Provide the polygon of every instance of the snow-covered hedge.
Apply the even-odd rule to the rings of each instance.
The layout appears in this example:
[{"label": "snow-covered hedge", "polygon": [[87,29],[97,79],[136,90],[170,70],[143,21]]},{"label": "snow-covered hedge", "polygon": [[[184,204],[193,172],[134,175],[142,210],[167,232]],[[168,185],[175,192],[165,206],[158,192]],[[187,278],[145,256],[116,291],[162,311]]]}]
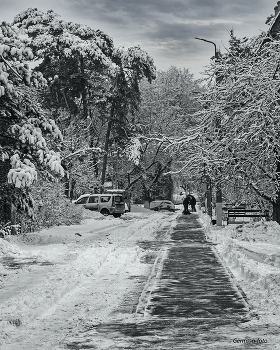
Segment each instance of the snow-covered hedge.
[{"label": "snow-covered hedge", "polygon": [[56,183],[39,180],[37,181],[39,182],[32,186],[31,193],[35,203],[34,212],[34,219],[29,218],[26,214],[18,214],[17,220],[21,225],[21,233],[36,231],[42,228],[50,227],[60,225],[64,225],[79,224],[82,219],[82,209],[70,202],[64,194],[64,185],[61,183]]}]

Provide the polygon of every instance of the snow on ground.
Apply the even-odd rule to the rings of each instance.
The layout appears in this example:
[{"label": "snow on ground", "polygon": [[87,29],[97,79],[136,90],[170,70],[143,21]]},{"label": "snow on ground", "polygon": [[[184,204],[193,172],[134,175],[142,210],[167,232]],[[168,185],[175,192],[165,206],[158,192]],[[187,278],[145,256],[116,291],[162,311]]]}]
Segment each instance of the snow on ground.
[{"label": "snow on ground", "polygon": [[280,326],[280,296],[279,292],[280,282],[280,225],[272,221],[264,221],[250,222],[243,224],[231,224],[219,227],[211,225],[210,218],[201,212],[199,212],[200,219],[205,229],[208,239],[216,244],[216,250],[219,255],[232,272],[237,282],[246,295],[251,309],[252,321],[243,325],[248,327],[250,323],[274,325]]},{"label": "snow on ground", "polygon": [[[88,327],[105,320],[122,302],[125,294],[137,288],[141,288],[141,279],[150,275],[152,264],[142,263],[156,252],[140,248],[137,242],[154,241],[158,230],[168,231],[175,223],[176,217],[181,214],[181,209],[177,213],[153,212],[141,207],[134,207],[132,212],[124,214],[121,218],[105,217],[98,213],[85,210],[82,225],[59,226],[20,236],[8,236],[0,240],[0,344],[1,350],[56,349],[52,344],[57,344],[63,338],[64,345],[75,340],[75,332],[79,330],[80,320],[88,320]],[[199,216],[205,230],[208,240],[214,243],[216,252],[233,274],[236,282],[245,293],[250,307],[249,320],[240,327],[271,325],[280,326],[280,226],[274,222],[252,222],[242,225],[232,224],[220,227],[212,226],[209,217],[199,211]],[[121,317],[131,315],[129,311]],[[65,329],[69,329],[69,335],[65,333]]]},{"label": "snow on ground", "polygon": [[8,236],[0,240],[0,348],[6,350],[23,349],[52,349],[51,343],[56,344],[59,338],[69,325],[75,325],[80,317],[96,322],[104,321],[121,302],[126,292],[136,287],[138,276],[148,276],[152,265],[143,263],[143,259],[153,252],[142,249],[137,245],[138,241],[154,241],[157,230],[168,230],[177,216],[176,213],[164,212],[160,213],[135,207],[132,212],[124,214],[121,218],[105,217],[98,213],[85,210],[82,225],[62,226],[54,227],[20,236]]}]

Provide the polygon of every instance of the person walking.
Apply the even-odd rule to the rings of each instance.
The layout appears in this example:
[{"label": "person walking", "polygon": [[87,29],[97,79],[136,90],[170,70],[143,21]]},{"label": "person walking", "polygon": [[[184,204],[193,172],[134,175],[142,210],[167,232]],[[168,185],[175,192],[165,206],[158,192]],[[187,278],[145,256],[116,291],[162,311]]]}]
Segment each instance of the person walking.
[{"label": "person walking", "polygon": [[196,199],[193,195],[189,194],[188,194],[183,201],[184,209],[183,213],[186,214],[190,214],[189,208],[189,204],[191,206],[191,210],[192,212],[196,212]]},{"label": "person walking", "polygon": [[189,200],[189,204],[190,202],[192,212],[196,212],[196,199],[193,195],[189,195],[190,199]]},{"label": "person walking", "polygon": [[183,201],[184,211],[183,209],[183,214],[190,214],[189,207],[190,202],[189,199],[190,199],[189,196],[186,196]]}]

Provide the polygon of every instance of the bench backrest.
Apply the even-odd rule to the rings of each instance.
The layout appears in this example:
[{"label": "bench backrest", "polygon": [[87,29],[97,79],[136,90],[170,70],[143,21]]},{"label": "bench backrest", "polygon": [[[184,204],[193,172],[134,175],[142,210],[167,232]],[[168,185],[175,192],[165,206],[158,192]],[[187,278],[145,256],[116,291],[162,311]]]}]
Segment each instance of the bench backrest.
[{"label": "bench backrest", "polygon": [[229,216],[239,215],[240,216],[244,215],[245,216],[262,216],[266,217],[269,216],[269,211],[267,210],[261,211],[263,210],[255,209],[243,209],[237,208],[235,209],[228,209],[227,214]]}]

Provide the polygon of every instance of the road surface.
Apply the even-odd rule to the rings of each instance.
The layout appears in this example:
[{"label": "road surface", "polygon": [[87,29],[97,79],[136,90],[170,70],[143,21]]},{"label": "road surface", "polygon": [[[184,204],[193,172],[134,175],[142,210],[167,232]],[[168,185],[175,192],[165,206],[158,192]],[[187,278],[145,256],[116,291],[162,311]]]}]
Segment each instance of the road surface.
[{"label": "road surface", "polygon": [[[6,272],[2,274],[0,294],[1,328],[1,350],[118,349],[232,349],[241,348],[237,340],[254,334],[254,329],[244,329],[248,308],[245,295],[232,278],[230,273],[215,251],[215,246],[206,240],[196,214],[186,215],[179,213],[160,213],[145,212],[128,214],[121,219],[92,219],[79,226],[47,230],[38,234],[31,234],[2,246],[2,263]],[[255,349],[255,344],[246,344],[247,348]]]}]

